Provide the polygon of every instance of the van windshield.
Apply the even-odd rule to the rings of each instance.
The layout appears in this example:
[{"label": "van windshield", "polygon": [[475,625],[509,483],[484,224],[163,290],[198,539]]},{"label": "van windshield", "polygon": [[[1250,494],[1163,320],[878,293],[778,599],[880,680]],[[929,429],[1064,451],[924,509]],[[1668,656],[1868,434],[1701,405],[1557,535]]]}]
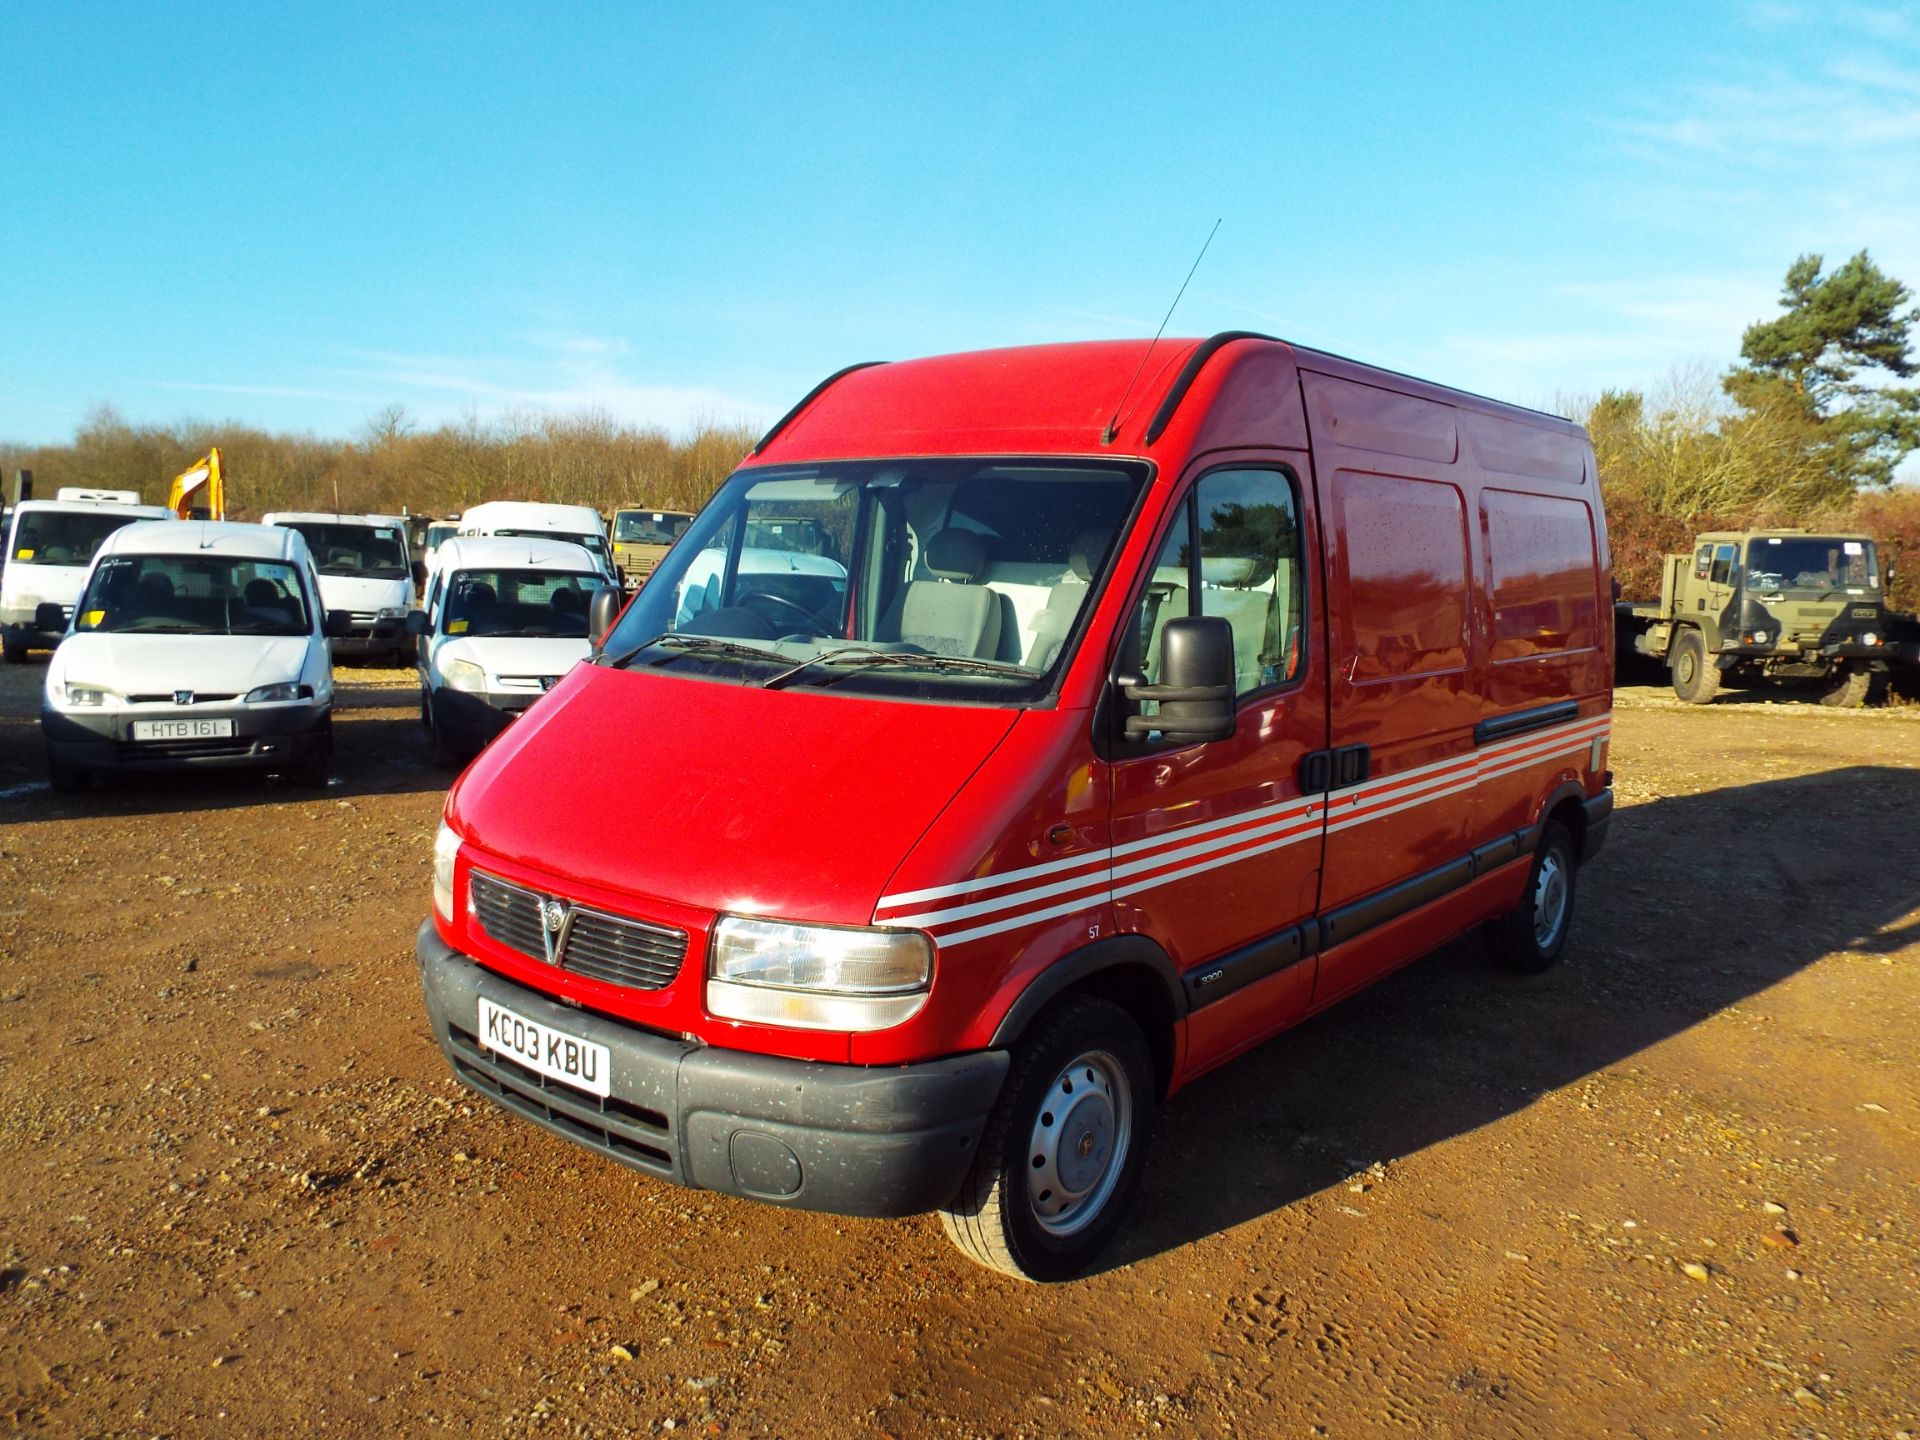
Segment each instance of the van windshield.
[{"label": "van windshield", "polygon": [[448,587],[441,629],[450,636],[500,636],[585,638],[588,634],[588,604],[594,593],[608,583],[604,575],[527,569],[466,569],[455,573]]},{"label": "van windshield", "polygon": [[404,578],[408,573],[399,531],[394,527],[306,521],[278,522],[306,538],[317,571],[323,575],[346,575],[388,580]]},{"label": "van windshield", "polygon": [[294,564],[277,561],[212,555],[109,555],[95,570],[75,611],[77,632],[154,633],[230,635],[304,635],[312,632],[305,594]]},{"label": "van windshield", "polygon": [[486,532],[494,537],[541,539],[574,544],[584,548],[597,559],[610,564],[608,547],[605,538],[598,534],[575,533],[543,528],[499,528]]},{"label": "van windshield", "polygon": [[88,566],[106,538],[129,523],[147,517],[106,512],[51,511],[31,510],[20,513],[8,559],[9,563],[79,566]]},{"label": "van windshield", "polygon": [[1147,477],[1143,464],[1037,459],[867,461],[745,470],[730,479],[635,598],[604,646],[604,661],[773,686],[810,686],[914,698],[1020,705],[1044,695],[1061,670]]},{"label": "van windshield", "polygon": [[692,517],[684,513],[623,511],[615,515],[614,539],[621,543],[669,545],[686,529]]},{"label": "van windshield", "polygon": [[1851,590],[1878,590],[1880,580],[1873,543],[1865,540],[1804,536],[1751,539],[1748,548],[1746,582],[1749,592],[1821,594]]}]

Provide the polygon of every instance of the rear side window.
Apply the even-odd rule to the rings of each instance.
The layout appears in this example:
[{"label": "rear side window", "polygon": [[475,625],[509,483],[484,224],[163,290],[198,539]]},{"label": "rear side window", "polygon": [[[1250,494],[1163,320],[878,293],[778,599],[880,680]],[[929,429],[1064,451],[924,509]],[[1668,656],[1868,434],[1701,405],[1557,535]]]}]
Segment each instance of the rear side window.
[{"label": "rear side window", "polygon": [[1296,678],[1302,667],[1302,558],[1297,507],[1291,481],[1283,472],[1264,470],[1224,470],[1205,475],[1195,486],[1157,555],[1137,619],[1144,673],[1150,683],[1160,683],[1160,636],[1168,619],[1186,614],[1226,618],[1233,629],[1237,694],[1243,696]]},{"label": "rear side window", "polygon": [[1337,475],[1335,487],[1340,543],[1337,562],[1346,579],[1346,642],[1353,659],[1349,677],[1354,684],[1390,681],[1463,670],[1467,662],[1467,541],[1462,492],[1450,484],[1343,470]]},{"label": "rear side window", "polygon": [[1554,497],[1489,489],[1481,497],[1493,615],[1492,661],[1523,660],[1537,655],[1593,648],[1598,642],[1598,604],[1593,531],[1589,511],[1583,503]]}]

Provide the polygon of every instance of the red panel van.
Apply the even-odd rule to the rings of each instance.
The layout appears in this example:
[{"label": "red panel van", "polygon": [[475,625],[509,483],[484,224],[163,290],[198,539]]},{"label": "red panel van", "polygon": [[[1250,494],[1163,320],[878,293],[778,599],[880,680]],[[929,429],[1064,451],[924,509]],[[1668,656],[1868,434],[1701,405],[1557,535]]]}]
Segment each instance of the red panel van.
[{"label": "red panel van", "polygon": [[1082,1269],[1116,1229],[1142,1169],[1152,1107],[1196,1077],[1458,934],[1481,927],[1496,957],[1523,971],[1550,966],[1568,941],[1578,866],[1600,847],[1610,813],[1610,563],[1592,448],[1574,424],[1252,334],[1197,341],[1048,345],[851,368],[808,394],[722,487],[621,615],[597,614],[595,652],[472,765],[450,792],[434,857],[434,913],[416,942],[431,1025],[458,1077],[508,1110],[660,1179],[789,1206],[871,1216],[936,1211],[967,1255],[1018,1276],[1057,1278]]}]

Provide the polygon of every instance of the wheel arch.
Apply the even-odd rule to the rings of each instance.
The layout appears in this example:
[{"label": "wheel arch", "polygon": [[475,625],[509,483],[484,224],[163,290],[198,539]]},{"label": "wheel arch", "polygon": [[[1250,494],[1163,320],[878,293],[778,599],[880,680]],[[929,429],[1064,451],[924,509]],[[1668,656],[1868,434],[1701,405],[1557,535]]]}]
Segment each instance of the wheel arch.
[{"label": "wheel arch", "polygon": [[1102,939],[1059,959],[1035,975],[1018,995],[994,1031],[991,1043],[995,1049],[1012,1046],[1053,1003],[1073,993],[1107,1000],[1125,1011],[1140,1027],[1153,1059],[1157,1092],[1163,1098],[1171,1087],[1177,1059],[1177,1029],[1187,1010],[1185,994],[1172,959],[1156,942],[1144,936],[1130,935]]}]

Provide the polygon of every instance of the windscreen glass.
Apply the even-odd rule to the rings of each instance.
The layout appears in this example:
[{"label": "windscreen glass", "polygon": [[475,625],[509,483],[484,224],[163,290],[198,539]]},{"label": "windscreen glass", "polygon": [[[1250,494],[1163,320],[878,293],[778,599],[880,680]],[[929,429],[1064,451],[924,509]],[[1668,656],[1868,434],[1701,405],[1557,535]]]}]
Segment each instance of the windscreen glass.
[{"label": "windscreen glass", "polygon": [[627,511],[618,513],[615,518],[615,541],[622,543],[669,545],[683,533],[691,521],[690,515]]},{"label": "windscreen glass", "polygon": [[509,528],[492,530],[487,533],[498,537],[542,539],[579,545],[600,560],[605,561],[609,560],[609,550],[605,539],[602,535],[567,532],[550,529]]},{"label": "windscreen glass", "polygon": [[113,555],[102,561],[91,576],[75,614],[77,632],[249,635],[302,635],[312,633],[307,598],[295,565],[280,561],[213,556],[212,555]]},{"label": "windscreen glass", "polygon": [[1865,540],[1798,536],[1755,539],[1748,544],[1746,586],[1751,593],[1820,593],[1878,589],[1880,582],[1873,543]]},{"label": "windscreen glass", "polygon": [[471,569],[457,572],[447,586],[441,630],[451,636],[504,636],[586,638],[588,631],[588,604],[596,590],[608,584],[599,574],[541,570]]},{"label": "windscreen glass", "polygon": [[81,566],[89,565],[107,536],[137,519],[152,518],[106,513],[23,510],[18,518],[8,558],[9,563]]},{"label": "windscreen glass", "polygon": [[299,533],[306,539],[317,570],[324,575],[347,575],[378,579],[401,579],[408,574],[401,537],[397,528],[324,522],[290,521],[281,523]]},{"label": "windscreen glass", "polygon": [[1147,476],[1144,465],[1037,459],[854,462],[748,470],[733,476],[643,588],[605,644],[603,661],[780,687],[800,685],[903,697],[1026,704],[1046,694],[1060,671]]}]

